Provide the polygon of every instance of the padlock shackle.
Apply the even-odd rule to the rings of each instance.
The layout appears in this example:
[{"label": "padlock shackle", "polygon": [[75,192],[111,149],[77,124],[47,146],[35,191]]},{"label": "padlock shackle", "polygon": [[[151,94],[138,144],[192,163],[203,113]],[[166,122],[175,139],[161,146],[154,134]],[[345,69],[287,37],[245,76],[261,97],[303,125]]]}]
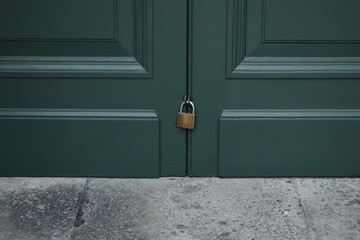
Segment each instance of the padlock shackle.
[{"label": "padlock shackle", "polygon": [[185,101],[183,101],[180,107],[179,112],[182,112],[183,110],[183,108],[185,104],[189,104],[192,108],[192,114],[195,114],[195,107],[194,103],[189,100]]}]

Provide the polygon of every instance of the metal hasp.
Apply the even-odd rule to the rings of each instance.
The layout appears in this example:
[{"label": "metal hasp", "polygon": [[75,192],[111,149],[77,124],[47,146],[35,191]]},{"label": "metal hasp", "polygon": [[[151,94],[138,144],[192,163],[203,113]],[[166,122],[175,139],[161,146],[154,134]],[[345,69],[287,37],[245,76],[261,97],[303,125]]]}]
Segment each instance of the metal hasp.
[{"label": "metal hasp", "polygon": [[[180,108],[177,117],[177,127],[187,129],[194,129],[195,125],[195,116],[196,118],[195,111],[195,107],[194,103],[189,100],[184,100],[180,106]],[[192,113],[189,113],[183,112],[183,109],[185,105],[187,105],[191,106],[192,110]]]}]

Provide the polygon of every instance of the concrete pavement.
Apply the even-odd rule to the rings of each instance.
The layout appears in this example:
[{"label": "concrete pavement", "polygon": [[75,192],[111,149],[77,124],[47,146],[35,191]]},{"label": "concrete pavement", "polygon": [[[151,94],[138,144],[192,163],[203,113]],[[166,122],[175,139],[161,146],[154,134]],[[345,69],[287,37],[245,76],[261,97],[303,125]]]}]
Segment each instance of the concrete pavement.
[{"label": "concrete pavement", "polygon": [[126,240],[140,239],[147,240],[213,240],[264,240],[300,239],[323,240],[360,240],[360,178],[243,178],[235,179],[199,178],[124,179],[82,178],[0,178],[0,240],[80,240],[84,239],[109,240],[117,239]]}]

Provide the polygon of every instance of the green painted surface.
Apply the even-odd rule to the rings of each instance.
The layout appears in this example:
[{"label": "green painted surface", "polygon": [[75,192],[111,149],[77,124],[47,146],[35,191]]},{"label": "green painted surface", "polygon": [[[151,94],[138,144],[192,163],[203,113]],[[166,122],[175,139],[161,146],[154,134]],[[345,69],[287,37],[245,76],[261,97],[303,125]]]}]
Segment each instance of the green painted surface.
[{"label": "green painted surface", "polygon": [[[341,147],[357,157],[358,152],[350,145],[357,140],[358,124],[348,115],[339,120],[336,114],[345,109],[360,109],[360,43],[356,8],[360,7],[358,1],[350,0],[346,3],[338,0],[320,1],[296,1],[292,4],[282,0],[188,0],[108,0],[101,4],[94,0],[90,1],[86,10],[82,11],[81,2],[60,1],[48,3],[48,12],[38,6],[44,1],[37,0],[30,3],[20,0],[15,1],[0,1],[2,17],[13,20],[0,23],[0,48],[0,108],[4,109],[2,126],[12,126],[13,131],[5,131],[2,139],[22,139],[17,148],[31,151],[27,158],[20,154],[17,162],[26,161],[28,172],[19,173],[9,159],[10,153],[0,160],[5,169],[13,169],[5,174],[40,175],[152,176],[185,176],[187,171],[190,176],[217,176],[220,172],[221,176],[290,175],[356,175],[358,165],[350,155],[344,155],[346,163],[354,168],[339,167],[335,159],[340,157],[340,152],[333,152],[332,164],[322,171],[319,167],[306,171],[310,163],[320,167],[328,155],[327,149],[339,143],[337,137],[342,129],[348,140]],[[56,158],[60,168],[74,170],[61,173],[39,168],[28,163],[36,163],[42,140],[49,140],[52,144],[41,163],[67,141],[75,143],[84,149],[92,128],[97,135],[103,127],[108,140],[114,137],[109,129],[123,129],[127,131],[128,142],[137,147],[139,154],[126,144],[115,151],[114,145],[94,148],[90,163],[86,154],[67,145],[67,152],[80,157],[76,164],[90,166],[76,171],[65,158]],[[275,121],[266,117],[259,121],[248,121],[236,115],[243,110],[262,114],[270,109],[294,112],[300,109],[318,112],[329,111],[336,119],[331,121],[322,115],[319,119]],[[257,159],[248,171],[244,171],[238,157],[240,153],[236,144],[245,126],[250,149],[257,149],[267,142],[278,143],[265,171],[261,156],[247,150],[248,159]],[[196,129],[190,133],[176,127],[176,114],[185,92],[190,93],[196,105]],[[114,110],[138,115],[139,108],[156,113],[156,121],[120,116],[116,120],[104,121],[104,115],[98,119],[90,114],[106,113],[112,115]],[[322,143],[316,148],[306,148],[308,134],[319,129],[313,137]],[[154,132],[143,138],[143,132],[154,131],[155,121],[158,126],[158,139],[148,145],[136,140],[151,141]],[[135,156],[143,159],[134,161],[139,169],[135,170],[131,167],[119,170],[126,160]],[[310,157],[302,162],[298,171],[292,170],[294,165],[289,165],[285,158],[298,160],[305,155]],[[281,134],[267,137],[256,142],[254,137],[276,128]],[[101,153],[108,158],[107,166],[95,173]],[[66,120],[56,115],[51,121],[48,115],[59,113],[63,116],[81,116],[81,121]],[[58,134],[57,142],[52,140],[51,132],[58,127],[65,131]],[[233,118],[222,115],[225,108],[236,114]],[[26,134],[37,131],[39,138],[32,139]],[[8,108],[20,110],[14,115],[8,116]],[[300,146],[292,155],[285,150]],[[15,146],[15,140],[11,143],[3,140],[4,146]],[[72,139],[71,133],[78,129],[80,134]],[[158,155],[153,152],[157,141],[159,145]],[[289,131],[304,137],[294,139]],[[284,149],[280,145],[285,138],[288,144]],[[45,116],[31,116],[32,114],[45,112]],[[120,162],[115,161],[118,155],[122,156]],[[116,140],[123,141],[118,135]]]},{"label": "green painted surface", "polygon": [[159,120],[154,112],[144,111],[100,111],[62,110],[11,110],[1,110],[0,115],[0,142],[1,164],[0,175],[30,176],[96,176],[119,177],[157,177],[160,171],[159,160]]},{"label": "green painted surface", "polygon": [[320,0],[316,1],[310,0],[295,1],[281,0],[266,0],[264,4],[263,9],[265,27],[263,36],[266,41],[320,41],[360,41],[360,32],[356,23],[360,22],[360,2],[356,0],[346,0],[345,2],[341,0]]},{"label": "green painted surface", "polygon": [[219,176],[225,177],[238,176],[358,176],[360,167],[360,124],[360,111],[348,110],[344,111],[294,110],[273,110],[261,111],[257,110],[247,111],[224,111],[220,120],[219,136]]},{"label": "green painted surface", "polygon": [[[360,67],[359,63],[360,47],[358,40],[359,32],[356,9],[360,6],[358,1],[295,1],[293,5],[286,1],[258,0],[198,0],[193,2],[192,43],[193,64],[192,73],[192,94],[197,107],[197,128],[192,132],[191,161],[191,176],[277,176],[349,176],[360,175],[359,156],[359,123],[350,116],[339,117],[337,114],[345,109],[357,112],[360,107]],[[301,109],[307,109],[316,115],[329,111],[334,119],[322,116],[305,120],[276,119],[264,117],[259,120],[252,120],[245,116],[221,117],[225,109],[237,113],[243,111],[267,115],[266,110],[295,112]],[[290,14],[294,10],[295,5],[297,14]],[[311,28],[305,27],[313,22]],[[328,30],[331,24],[333,31]]]},{"label": "green painted surface", "polygon": [[115,21],[116,15],[114,9],[116,1],[110,0],[96,1],[98,0],[78,0],[74,1],[70,0],[55,1],[39,0],[34,0],[30,1],[24,0],[2,0],[0,3],[0,38],[4,39],[24,39],[28,38],[48,40],[49,39],[56,39],[77,40],[81,39],[88,40],[108,40],[115,39]]},{"label": "green painted surface", "polygon": [[[65,28],[58,32],[58,36],[50,32],[42,32],[47,26],[31,26],[39,30],[22,36],[17,40],[0,39],[0,49],[1,55],[14,58],[0,59],[0,109],[15,108],[37,112],[47,109],[59,111],[66,115],[66,109],[74,109],[78,114],[95,109],[105,112],[111,110],[137,112],[141,109],[155,112],[158,120],[119,117],[117,120],[89,119],[85,116],[80,120],[49,119],[41,117],[37,120],[25,118],[2,119],[0,123],[2,144],[0,156],[1,173],[9,175],[74,176],[184,176],[186,172],[186,132],[175,127],[177,110],[186,90],[186,1],[148,0],[105,1],[105,10],[99,6],[101,1],[91,1],[86,11],[82,12],[78,5],[82,2],[73,3],[75,8],[68,10],[70,1],[56,1],[57,9],[60,13],[49,16],[49,27],[53,24],[70,24],[71,19],[80,18],[85,22],[92,14],[91,21],[100,20],[99,24],[106,23],[109,18],[107,8],[116,4],[118,12],[115,23],[117,34],[115,40],[99,40],[111,37],[106,28],[99,32],[94,28],[82,30],[73,34],[76,24],[67,32]],[[38,8],[38,0],[32,5],[24,1],[17,1],[26,3],[28,14],[45,11]],[[15,29],[26,21],[19,16],[19,21],[2,23],[1,27],[10,23]],[[47,17],[43,14],[36,14],[41,19],[25,22],[32,25],[38,21],[46,23]],[[2,12],[6,8],[13,9],[11,1],[0,1]],[[17,148],[16,162],[8,151],[8,147]],[[98,144],[92,137],[99,137],[110,144]],[[14,37],[19,38],[17,29],[13,31]],[[46,151],[41,148],[45,143],[49,144]],[[82,37],[92,37],[98,40],[86,40]],[[75,12],[67,18],[66,11]],[[30,35],[40,32],[44,34],[36,36]],[[69,37],[68,39],[47,39]]]}]

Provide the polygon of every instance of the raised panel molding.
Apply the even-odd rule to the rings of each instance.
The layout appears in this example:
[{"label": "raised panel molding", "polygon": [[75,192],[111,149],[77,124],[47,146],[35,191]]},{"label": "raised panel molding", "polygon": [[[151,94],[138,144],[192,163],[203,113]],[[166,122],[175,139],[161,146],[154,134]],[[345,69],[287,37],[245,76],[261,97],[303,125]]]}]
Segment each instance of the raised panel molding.
[{"label": "raised panel molding", "polygon": [[134,77],[149,76],[149,74],[141,64],[133,57],[39,57],[29,57],[25,56],[19,57],[6,57],[0,56],[0,76],[13,77],[15,76],[24,78],[29,77],[84,77],[88,78],[103,77],[125,77],[129,78]]},{"label": "raised panel molding", "polygon": [[[247,44],[247,36],[248,18],[247,14],[248,8],[248,0],[228,0],[228,15],[226,73],[227,77],[231,79],[254,78],[348,78],[360,78],[360,57],[351,56],[347,57],[342,56],[336,57],[315,56],[303,57],[290,57],[276,56],[276,52],[272,52],[270,56],[268,52],[262,56],[248,56],[246,48]],[[325,40],[319,41],[304,41],[300,40],[296,41],[269,41],[265,39],[265,30],[266,0],[260,0],[262,4],[259,14],[262,17],[261,22],[261,27],[257,42],[252,44],[257,44],[257,49],[261,49],[262,46],[268,46],[272,44],[278,44],[285,43],[289,46],[295,43],[305,44],[314,43],[319,44],[323,43],[326,44],[330,43],[337,44],[358,43],[358,41],[330,41]],[[278,49],[278,46],[273,49]]]},{"label": "raised panel molding", "polygon": [[251,119],[284,118],[291,118],[295,119],[302,118],[307,119],[322,118],[320,119],[328,118],[332,119],[343,118],[349,119],[354,118],[360,119],[360,109],[224,109],[221,115],[221,119]]},{"label": "raised panel molding", "polygon": [[360,57],[304,57],[244,57],[234,70],[229,75],[230,78],[360,78]]},{"label": "raised panel molding", "polygon": [[0,108],[0,119],[9,118],[19,118],[23,119],[34,118],[51,118],[56,119],[60,118],[71,119],[81,118],[90,119],[95,119],[99,120],[104,119],[144,119],[153,119],[157,120],[158,116],[154,110],[146,110],[118,109],[38,109],[40,108],[35,109],[25,108],[27,109],[19,108]]},{"label": "raised panel molding", "polygon": [[[153,15],[153,0],[133,0],[134,18],[134,25],[132,34],[134,37],[133,45],[134,49],[128,51],[133,52],[132,56],[108,56],[106,53],[105,56],[0,56],[0,77],[19,77],[24,78],[31,77],[53,77],[94,78],[152,78],[153,60]],[[115,40],[106,40],[102,42],[112,42],[118,40],[118,34],[116,30],[116,36]],[[33,42],[44,42],[44,40],[28,39]],[[64,42],[70,42],[74,40],[64,40]],[[118,0],[114,0],[115,7]],[[75,42],[82,42],[78,38]],[[84,40],[83,42],[87,42],[90,40]],[[92,40],[96,42],[101,40]]]}]

